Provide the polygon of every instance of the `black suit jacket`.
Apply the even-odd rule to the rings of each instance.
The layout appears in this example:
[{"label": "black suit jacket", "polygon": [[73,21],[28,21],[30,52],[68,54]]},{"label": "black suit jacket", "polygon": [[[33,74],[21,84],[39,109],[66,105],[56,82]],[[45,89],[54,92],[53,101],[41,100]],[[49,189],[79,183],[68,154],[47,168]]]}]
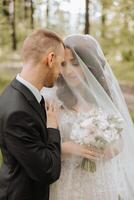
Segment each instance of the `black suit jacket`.
[{"label": "black suit jacket", "polygon": [[59,178],[60,174],[61,165],[60,152],[60,135],[58,129],[48,128],[47,129],[45,121],[46,121],[43,109],[29,89],[15,79],[14,79],[11,84],[7,87],[0,97],[0,146],[3,156],[3,162],[2,166],[0,170],[0,200],[49,200],[49,184],[53,183]]}]

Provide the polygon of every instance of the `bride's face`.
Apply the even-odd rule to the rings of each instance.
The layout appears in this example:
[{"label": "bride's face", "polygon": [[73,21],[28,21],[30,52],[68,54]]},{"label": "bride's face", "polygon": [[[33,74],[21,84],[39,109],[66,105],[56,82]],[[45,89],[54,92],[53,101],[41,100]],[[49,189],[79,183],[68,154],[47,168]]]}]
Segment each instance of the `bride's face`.
[{"label": "bride's face", "polygon": [[83,78],[84,77],[81,67],[79,65],[78,61],[75,57],[72,52],[69,48],[66,48],[65,53],[65,61],[63,66],[62,67],[61,72],[66,81],[70,84],[70,86],[76,87],[79,86],[80,82],[80,78]]}]

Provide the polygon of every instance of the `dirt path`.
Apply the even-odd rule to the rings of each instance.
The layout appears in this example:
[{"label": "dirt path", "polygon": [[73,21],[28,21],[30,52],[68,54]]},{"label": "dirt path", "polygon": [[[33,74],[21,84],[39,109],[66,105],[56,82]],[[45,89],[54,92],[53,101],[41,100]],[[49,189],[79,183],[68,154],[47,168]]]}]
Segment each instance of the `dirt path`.
[{"label": "dirt path", "polygon": [[134,111],[134,85],[131,86],[124,84],[121,83],[120,85],[126,100],[127,104],[129,108],[129,109]]}]

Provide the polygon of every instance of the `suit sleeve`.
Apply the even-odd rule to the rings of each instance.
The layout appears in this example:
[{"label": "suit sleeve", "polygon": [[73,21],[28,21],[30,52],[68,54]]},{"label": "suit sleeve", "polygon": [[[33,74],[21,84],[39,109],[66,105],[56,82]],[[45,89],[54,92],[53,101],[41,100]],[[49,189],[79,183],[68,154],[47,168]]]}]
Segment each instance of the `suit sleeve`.
[{"label": "suit sleeve", "polygon": [[61,151],[60,146],[60,134],[58,130],[51,128],[45,130],[48,131],[48,140],[45,145],[45,143],[41,141],[40,133],[38,124],[34,121],[30,115],[24,112],[17,112],[8,117],[8,118],[5,129],[5,140],[7,147],[9,151],[12,155],[20,164],[25,170],[31,179],[35,180],[36,181],[43,182],[48,184],[52,183],[58,179],[60,175],[61,163],[61,159],[60,155]]}]

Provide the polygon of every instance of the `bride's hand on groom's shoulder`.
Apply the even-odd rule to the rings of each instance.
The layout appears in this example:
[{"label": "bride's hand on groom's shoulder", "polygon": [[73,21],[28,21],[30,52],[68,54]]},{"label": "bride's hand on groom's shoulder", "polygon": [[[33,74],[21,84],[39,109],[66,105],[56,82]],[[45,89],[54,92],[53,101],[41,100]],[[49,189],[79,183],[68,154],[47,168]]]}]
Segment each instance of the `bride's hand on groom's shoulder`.
[{"label": "bride's hand on groom's shoulder", "polygon": [[77,144],[71,141],[65,141],[67,142],[63,142],[62,145],[62,154],[65,155],[67,154],[74,155],[89,159],[94,160],[92,161],[98,160],[100,159],[102,155],[102,151],[98,150],[99,149],[89,147],[84,145]]},{"label": "bride's hand on groom's shoulder", "polygon": [[58,124],[56,116],[57,109],[56,105],[52,102],[46,102],[45,108],[46,107],[47,121],[47,128],[56,128],[57,129],[58,128]]}]

